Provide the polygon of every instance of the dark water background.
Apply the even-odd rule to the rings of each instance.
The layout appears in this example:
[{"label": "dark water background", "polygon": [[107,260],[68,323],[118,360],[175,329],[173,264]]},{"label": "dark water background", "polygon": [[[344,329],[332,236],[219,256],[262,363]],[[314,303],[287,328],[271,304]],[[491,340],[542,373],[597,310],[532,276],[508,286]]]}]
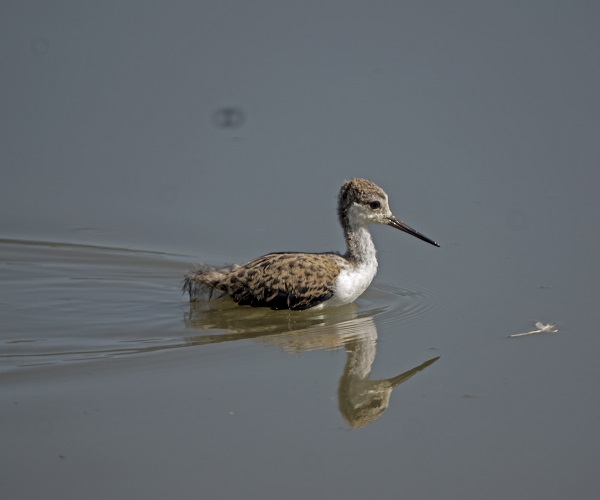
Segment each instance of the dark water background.
[{"label": "dark water background", "polygon": [[[600,115],[600,7],[591,2],[458,2],[374,3],[201,2],[49,3],[4,2],[0,8],[0,393],[0,485],[9,498],[366,498],[593,498],[600,487],[599,292],[598,288]],[[180,278],[198,262],[239,262],[270,251],[342,249],[343,240],[335,218],[335,198],[341,182],[353,176],[369,177],[388,192],[393,213],[440,243],[440,250],[389,228],[373,228],[381,268],[372,287],[353,306],[304,314],[217,307],[190,307],[179,291]],[[510,334],[533,330],[536,321],[557,323],[559,331],[510,339]]]}]

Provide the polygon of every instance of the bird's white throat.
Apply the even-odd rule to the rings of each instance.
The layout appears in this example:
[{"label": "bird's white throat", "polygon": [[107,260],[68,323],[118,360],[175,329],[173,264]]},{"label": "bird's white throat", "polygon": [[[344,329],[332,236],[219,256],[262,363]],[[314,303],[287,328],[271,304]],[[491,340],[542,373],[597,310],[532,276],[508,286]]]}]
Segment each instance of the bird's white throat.
[{"label": "bird's white throat", "polygon": [[360,226],[348,227],[346,234],[348,249],[346,256],[348,260],[348,265],[342,269],[335,282],[335,287],[334,296],[328,301],[328,305],[341,305],[350,303],[357,299],[369,286],[377,272],[378,264],[376,257],[376,250],[370,233],[367,226]]}]

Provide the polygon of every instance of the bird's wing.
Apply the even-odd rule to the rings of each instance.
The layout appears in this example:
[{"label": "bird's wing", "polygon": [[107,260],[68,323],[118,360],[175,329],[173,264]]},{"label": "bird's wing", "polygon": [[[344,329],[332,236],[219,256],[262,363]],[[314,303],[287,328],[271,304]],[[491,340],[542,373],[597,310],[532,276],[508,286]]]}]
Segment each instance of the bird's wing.
[{"label": "bird's wing", "polygon": [[341,257],[335,254],[274,253],[265,255],[235,269],[227,275],[224,285],[229,295],[240,305],[248,305],[256,307],[269,307],[273,309],[282,309],[301,310],[315,306],[331,298],[334,292],[335,280],[339,273]]}]

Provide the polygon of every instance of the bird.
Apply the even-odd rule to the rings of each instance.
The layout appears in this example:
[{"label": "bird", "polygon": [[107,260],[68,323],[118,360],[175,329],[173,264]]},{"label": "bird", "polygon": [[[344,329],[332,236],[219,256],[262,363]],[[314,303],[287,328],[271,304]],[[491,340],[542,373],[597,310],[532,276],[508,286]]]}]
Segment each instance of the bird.
[{"label": "bird", "polygon": [[268,307],[275,310],[302,310],[344,305],[354,302],[368,287],[376,274],[378,265],[375,248],[369,229],[370,224],[382,224],[398,229],[439,248],[438,243],[422,234],[392,214],[385,191],[370,180],[359,178],[353,178],[344,183],[339,191],[337,212],[347,245],[346,253],[333,252],[315,253],[287,252],[269,253],[241,265],[237,264],[219,267],[201,265],[194,271],[185,276],[182,287],[183,293],[189,293],[190,302],[210,300],[216,292],[220,296],[227,295],[239,305],[258,307]]}]

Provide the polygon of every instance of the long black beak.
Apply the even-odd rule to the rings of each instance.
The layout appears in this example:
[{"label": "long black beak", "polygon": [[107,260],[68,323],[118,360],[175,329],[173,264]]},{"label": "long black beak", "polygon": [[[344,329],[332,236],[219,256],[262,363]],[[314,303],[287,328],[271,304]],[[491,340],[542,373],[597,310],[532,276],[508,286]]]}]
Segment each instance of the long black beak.
[{"label": "long black beak", "polygon": [[387,225],[388,225],[412,235],[420,239],[437,247],[440,247],[440,245],[434,241],[420,233],[402,221],[392,215],[388,218]]}]

